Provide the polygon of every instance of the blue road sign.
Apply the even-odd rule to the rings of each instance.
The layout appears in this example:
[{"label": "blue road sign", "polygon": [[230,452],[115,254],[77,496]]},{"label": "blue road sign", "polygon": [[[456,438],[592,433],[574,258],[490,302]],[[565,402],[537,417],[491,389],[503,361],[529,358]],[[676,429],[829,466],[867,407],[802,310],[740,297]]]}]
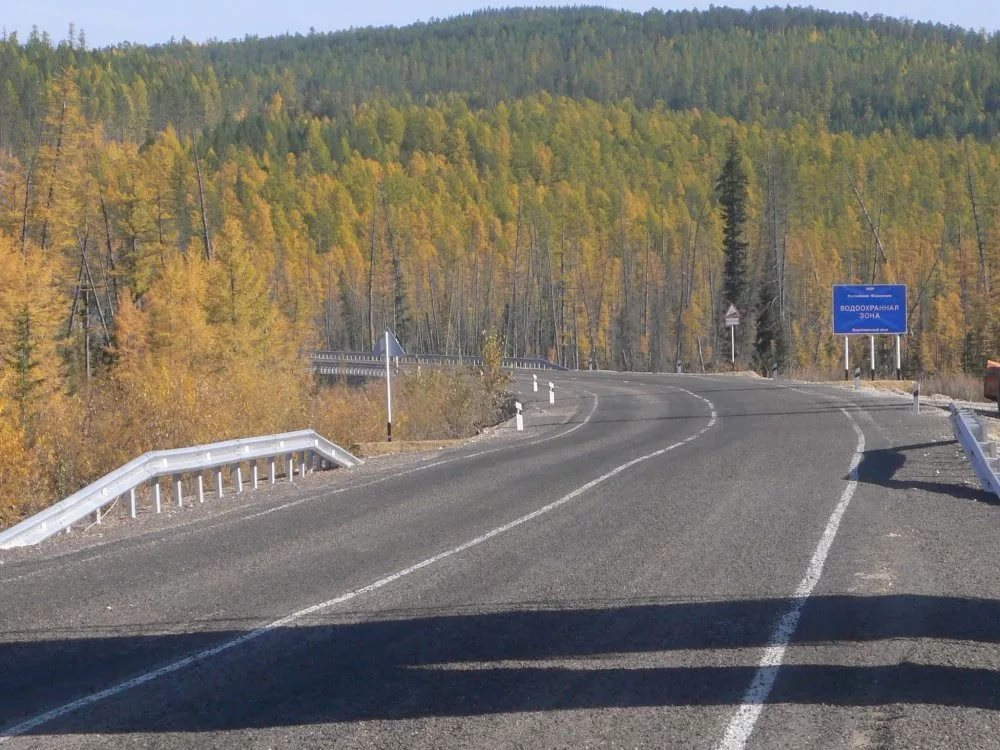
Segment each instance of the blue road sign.
[{"label": "blue road sign", "polygon": [[907,286],[900,284],[878,284],[874,285],[833,285],[833,322],[835,334],[848,335],[907,334]]}]

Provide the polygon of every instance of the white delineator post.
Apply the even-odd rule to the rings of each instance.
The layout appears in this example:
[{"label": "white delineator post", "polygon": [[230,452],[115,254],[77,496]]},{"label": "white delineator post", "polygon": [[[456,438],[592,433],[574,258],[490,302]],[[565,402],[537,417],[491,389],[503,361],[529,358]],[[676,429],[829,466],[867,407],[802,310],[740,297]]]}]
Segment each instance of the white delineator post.
[{"label": "white delineator post", "polygon": [[549,404],[555,404],[554,391],[554,384],[550,380],[548,384],[549,388]]},{"label": "white delineator post", "polygon": [[735,361],[735,326],[729,326],[731,333],[731,365],[735,366],[734,365]]},{"label": "white delineator post", "polygon": [[385,330],[385,337],[386,378],[387,390],[387,441],[392,442],[392,416],[391,393],[391,378],[390,365],[389,342],[389,331]]},{"label": "white delineator post", "polygon": [[522,404],[519,402],[515,402],[516,414],[516,427],[517,431],[523,431],[523,427]]},{"label": "white delineator post", "polygon": [[537,392],[538,390],[538,381],[537,374],[533,374],[533,392]]}]

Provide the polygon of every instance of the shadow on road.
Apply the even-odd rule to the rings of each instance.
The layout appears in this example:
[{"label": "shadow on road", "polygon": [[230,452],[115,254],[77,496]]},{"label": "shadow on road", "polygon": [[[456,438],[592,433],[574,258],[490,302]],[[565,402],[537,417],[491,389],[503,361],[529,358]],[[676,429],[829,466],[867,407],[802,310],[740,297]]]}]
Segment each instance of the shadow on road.
[{"label": "shadow on road", "polygon": [[[766,646],[774,624],[791,603],[786,599],[636,604],[569,609],[522,608],[516,611],[399,613],[374,621],[283,627],[189,667],[37,728],[35,733],[195,732],[358,721],[612,707],[737,705],[752,680],[759,651],[728,657],[716,650]],[[0,704],[0,726],[10,726],[27,717],[248,632],[249,627],[199,633],[68,636],[18,633],[4,636],[21,640],[0,645],[3,700]],[[769,702],[861,706],[901,703],[1000,709],[1000,671],[947,664],[792,664],[782,667]],[[821,596],[809,600],[794,638],[795,644],[933,639],[994,644],[1000,642],[1000,602],[972,598],[897,595],[891,596]]]},{"label": "shadow on road", "polygon": [[957,440],[942,440],[866,451],[858,470],[858,478],[861,482],[896,490],[921,490],[965,500],[972,500],[997,505],[999,498],[975,485],[963,484],[963,478],[954,476],[957,467],[974,480],[974,474],[964,458],[957,462],[954,456]]}]

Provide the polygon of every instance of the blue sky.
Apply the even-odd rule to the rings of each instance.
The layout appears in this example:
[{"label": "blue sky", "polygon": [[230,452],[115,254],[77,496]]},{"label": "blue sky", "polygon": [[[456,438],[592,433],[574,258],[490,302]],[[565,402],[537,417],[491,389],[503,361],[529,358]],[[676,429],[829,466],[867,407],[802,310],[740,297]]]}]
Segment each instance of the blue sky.
[{"label": "blue sky", "polygon": [[[0,25],[8,32],[16,30],[23,40],[34,24],[57,40],[65,38],[70,22],[84,29],[89,46],[103,46],[124,41],[154,43],[184,37],[196,41],[237,38],[250,34],[264,36],[290,32],[326,31],[361,26],[404,25],[417,21],[451,16],[490,6],[529,5],[574,5],[580,2],[484,2],[480,0],[378,0],[318,2],[303,0],[172,0],[168,2],[121,0],[1,0]],[[1000,5],[987,0],[867,0],[827,0],[810,4],[829,10],[867,12],[993,31],[1000,29]],[[663,9],[700,7],[707,8],[710,2],[654,2],[584,0],[584,4],[643,11],[655,6]],[[748,8],[773,4],[767,0],[752,2],[714,0],[714,4]]]}]

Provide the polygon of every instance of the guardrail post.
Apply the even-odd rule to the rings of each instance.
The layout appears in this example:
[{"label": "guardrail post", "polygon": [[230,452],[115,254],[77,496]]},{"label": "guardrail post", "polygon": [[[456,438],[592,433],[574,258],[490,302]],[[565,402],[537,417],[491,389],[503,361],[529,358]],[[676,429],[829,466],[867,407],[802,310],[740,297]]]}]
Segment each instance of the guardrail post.
[{"label": "guardrail post", "polygon": [[222,467],[217,467],[215,471],[215,477],[216,491],[217,499],[223,497],[223,482]]},{"label": "guardrail post", "polygon": [[95,510],[95,524],[100,524],[101,522],[101,509],[99,508]]},{"label": "guardrail post", "polygon": [[255,460],[252,467],[252,477],[253,489],[256,490],[258,489],[259,481],[259,469],[258,462]]},{"label": "guardrail post", "polygon": [[161,489],[159,479],[157,478],[153,480],[154,505],[155,509],[155,513],[160,514],[161,512]]},{"label": "guardrail post", "polygon": [[203,473],[200,471],[197,477],[198,497],[198,502],[203,504],[204,500],[204,480]]},{"label": "guardrail post", "polygon": [[134,520],[137,516],[137,506],[136,489],[132,488],[129,493],[130,499],[130,517]]},{"label": "guardrail post", "polygon": [[273,486],[276,482],[276,458],[272,455],[269,460],[269,483]]},{"label": "guardrail post", "polygon": [[286,476],[289,482],[294,482],[294,454],[288,454],[286,457]]},{"label": "guardrail post", "polygon": [[174,475],[173,480],[175,497],[178,507],[183,507],[183,494],[182,479],[180,475]]},{"label": "guardrail post", "polygon": [[235,467],[235,482],[236,486],[237,494],[241,494],[243,490],[242,464],[237,464]]}]

